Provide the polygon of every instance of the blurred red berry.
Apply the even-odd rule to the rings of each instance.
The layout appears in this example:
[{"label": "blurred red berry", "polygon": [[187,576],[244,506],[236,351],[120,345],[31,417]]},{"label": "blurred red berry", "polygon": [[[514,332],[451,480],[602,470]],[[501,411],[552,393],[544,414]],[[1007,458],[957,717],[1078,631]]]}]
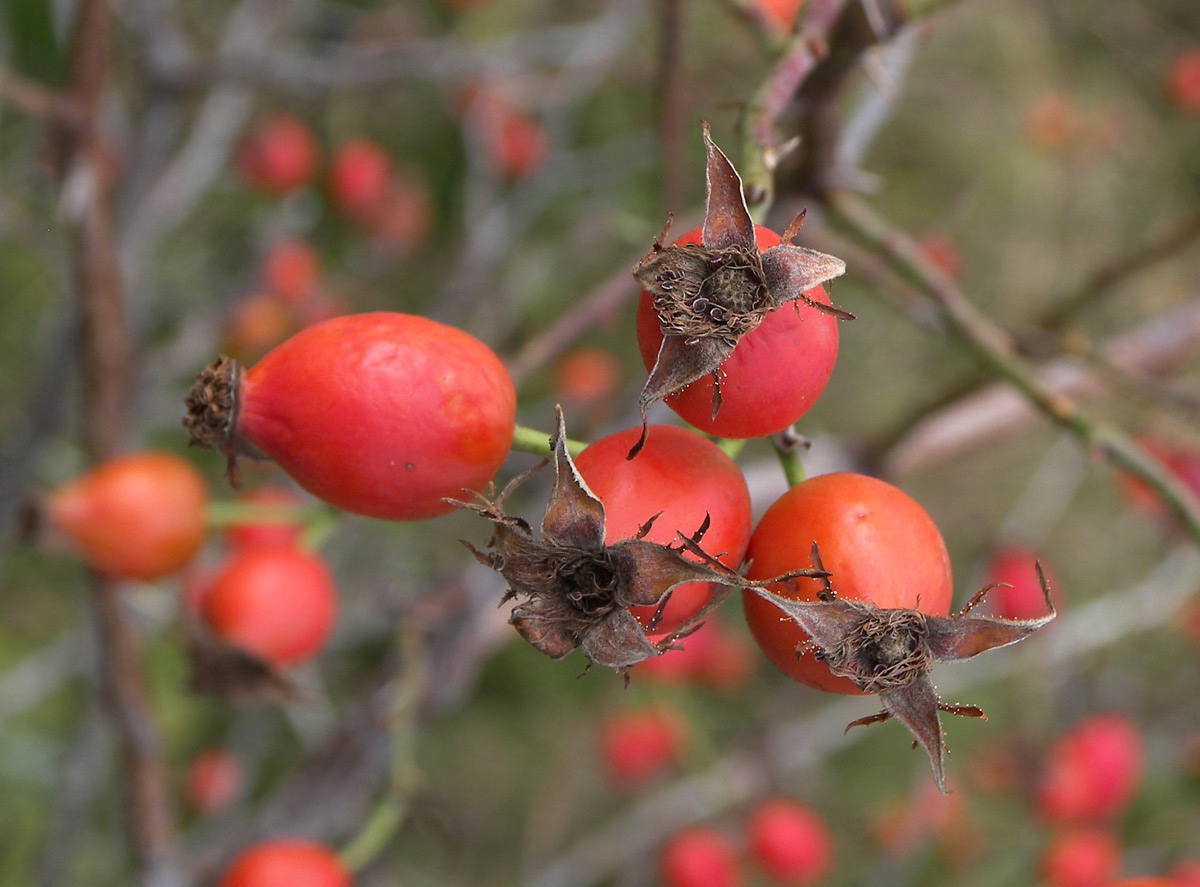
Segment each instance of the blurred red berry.
[{"label": "blurred red berry", "polygon": [[250,294],[239,299],[231,306],[222,335],[221,350],[238,360],[246,362],[255,362],[272,348],[295,332],[296,322],[292,310],[273,294],[263,292]]},{"label": "blurred red berry", "polygon": [[[1035,565],[1039,558],[1032,550],[1019,546],[1008,546],[997,550],[988,561],[985,584],[1001,584],[988,591],[985,602],[988,611],[1003,618],[1021,620],[1037,618],[1045,613],[1045,604]],[[1060,607],[1061,601],[1057,591],[1059,587],[1056,577],[1042,557],[1041,565],[1051,590],[1051,598],[1056,608]]]},{"label": "blurred red berry", "polygon": [[210,815],[227,807],[238,797],[242,787],[242,769],[235,756],[223,749],[211,748],[197,754],[188,764],[185,777],[185,794],[190,805],[200,812]]},{"label": "blurred red berry", "polygon": [[1178,862],[1170,871],[1166,880],[1178,887],[1200,887],[1200,860],[1185,859]]},{"label": "blurred red berry", "polygon": [[961,262],[958,247],[953,239],[948,235],[932,235],[924,238],[917,244],[920,250],[930,262],[950,278],[956,281],[960,280]]},{"label": "blurred red berry", "polygon": [[694,826],[677,833],[664,844],[659,857],[659,871],[663,887],[739,887],[741,880],[737,859],[733,849],[723,835],[710,827]]},{"label": "blurred red berry", "polygon": [[267,291],[289,305],[296,305],[311,297],[317,290],[321,272],[321,261],[313,247],[302,240],[286,239],[273,244],[264,256],[261,268],[262,283]]},{"label": "blurred red berry", "polygon": [[790,31],[794,28],[796,17],[805,0],[755,0],[756,6],[769,23],[784,31]]},{"label": "blurred red berry", "polygon": [[1053,837],[1041,860],[1042,877],[1050,887],[1099,887],[1116,875],[1120,865],[1121,851],[1116,839],[1106,831],[1095,829],[1069,830]]},{"label": "blurred red berry", "polygon": [[335,151],[330,162],[328,188],[330,200],[336,210],[349,217],[361,221],[371,219],[385,200],[392,177],[392,162],[385,150],[377,143],[369,139],[359,138],[341,144]]},{"label": "blurred red berry", "polygon": [[776,881],[788,884],[810,884],[822,880],[828,873],[832,859],[832,838],[823,821],[811,810],[787,799],[779,799],[762,804],[751,815],[748,825],[748,841],[753,858],[765,873]]},{"label": "blurred red berry", "polygon": [[494,163],[504,177],[509,180],[518,180],[528,177],[543,163],[547,150],[545,132],[537,121],[519,111],[512,111],[501,120],[489,139],[489,148]]},{"label": "blurred red berry", "polygon": [[323,561],[313,554],[291,547],[256,548],[235,550],[215,578],[202,600],[203,616],[214,632],[225,641],[276,665],[294,665],[310,659],[320,650],[332,629],[336,611],[336,593],[332,578]]},{"label": "blurred red berry", "polygon": [[616,393],[621,381],[621,365],[610,352],[600,348],[586,347],[577,347],[564,355],[554,366],[552,377],[552,386],[555,396],[567,406],[589,407],[598,405],[610,399]]},{"label": "blurred red berry", "polygon": [[1110,820],[1124,812],[1139,785],[1143,764],[1142,740],[1136,727],[1126,718],[1112,713],[1087,718],[1062,735],[1050,751],[1045,769],[1037,786],[1037,807],[1042,817],[1048,822],[1077,822]]},{"label": "blurred red berry", "polygon": [[1182,51],[1172,62],[1167,75],[1166,88],[1169,99],[1180,109],[1189,112],[1200,112],[1200,47]]},{"label": "blurred red berry", "polygon": [[297,545],[303,530],[297,514],[302,502],[296,494],[284,487],[263,487],[246,493],[237,498],[237,502],[257,509],[276,512],[260,518],[251,517],[228,524],[225,530],[226,538],[234,548],[246,548],[280,546],[289,547]]},{"label": "blurred red berry", "polygon": [[283,194],[307,184],[315,172],[318,156],[318,147],[314,137],[306,124],[290,114],[280,113],[271,116],[262,121],[240,146],[236,159],[236,166],[239,173],[249,186],[274,194]]},{"label": "blurred red berry", "polygon": [[609,716],[600,726],[600,752],[602,764],[611,781],[621,789],[634,789],[648,783],[680,759],[687,742],[686,724],[679,714],[669,709],[656,707],[618,712]]},{"label": "blurred red berry", "polygon": [[264,841],[252,846],[236,858],[217,883],[216,887],[350,887],[352,879],[334,852],[324,846],[313,842],[293,839]]},{"label": "blurred red berry", "polygon": [[102,463],[50,493],[45,507],[49,521],[70,543],[73,548],[91,567],[116,578],[148,581],[161,578],[183,568],[201,547],[206,531],[207,487],[199,471],[183,458],[165,452],[147,451],[118,456]]},{"label": "blurred red berry", "polygon": [[427,240],[432,224],[432,202],[427,188],[423,182],[413,176],[397,174],[388,187],[369,224],[376,243],[389,253],[405,256],[417,251]]},{"label": "blurred red berry", "polygon": [[1054,153],[1062,151],[1074,136],[1077,128],[1073,104],[1067,95],[1057,92],[1047,92],[1033,99],[1027,107],[1024,122],[1025,133],[1028,141],[1034,148],[1047,153]]},{"label": "blurred red berry", "polygon": [[884,853],[896,856],[905,856],[916,851],[932,839],[945,851],[953,855],[972,854],[978,849],[978,839],[967,818],[964,790],[952,784],[948,794],[944,795],[931,783],[924,783],[911,794],[887,804],[874,823],[873,836]]}]

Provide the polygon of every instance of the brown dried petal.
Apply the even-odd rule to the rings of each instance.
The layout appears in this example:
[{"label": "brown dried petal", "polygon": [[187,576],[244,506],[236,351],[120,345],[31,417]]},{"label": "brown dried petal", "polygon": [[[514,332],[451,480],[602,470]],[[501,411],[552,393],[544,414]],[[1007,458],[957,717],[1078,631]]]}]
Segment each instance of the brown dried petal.
[{"label": "brown dried petal", "polygon": [[582,638],[581,649],[590,661],[609,668],[622,669],[659,655],[660,651],[646,638],[645,631],[636,618],[625,609],[618,609],[609,614],[603,621],[591,627]]},{"label": "brown dried petal", "polygon": [[886,712],[904,725],[928,755],[936,785],[942,794],[946,794],[944,771],[945,747],[938,712],[938,696],[928,675],[924,675],[906,687],[880,694],[880,698]]},{"label": "brown dried petal", "polygon": [[623,606],[648,606],[656,604],[670,590],[686,582],[699,581],[715,582],[726,585],[738,585],[743,580],[734,571],[720,572],[706,565],[685,560],[677,551],[660,544],[633,539],[616,542],[608,549],[610,557],[621,578],[620,593],[622,600],[617,602]]},{"label": "brown dried petal", "polygon": [[764,588],[755,588],[755,592],[792,618],[810,637],[816,645],[824,651],[839,650],[845,638],[851,634],[864,618],[864,608],[849,601],[838,599],[830,601],[796,601],[783,597]]},{"label": "brown dried petal", "polygon": [[554,456],[556,480],[542,523],[542,535],[548,542],[591,550],[599,550],[603,547],[605,524],[604,508],[601,502],[588,487],[578,472],[567,450],[564,414],[560,405],[556,405],[556,427],[550,441]]},{"label": "brown dried petal", "polygon": [[[762,268],[773,306],[777,308],[797,299],[803,299],[805,291],[842,275],[847,271],[844,261],[833,256],[805,248],[782,243],[763,252],[761,256]],[[840,313],[849,317],[853,317],[845,312]]]},{"label": "brown dried petal", "polygon": [[643,448],[648,433],[647,414],[650,406],[657,401],[699,379],[707,373],[716,371],[733,349],[733,344],[721,339],[705,338],[690,341],[681,336],[667,336],[663,340],[656,360],[639,398],[639,411],[643,427],[642,435],[638,442],[631,450],[627,458],[633,458]]},{"label": "brown dried petal", "polygon": [[1049,613],[1045,616],[1030,620],[1012,620],[990,617],[965,615],[981,599],[988,588],[975,595],[961,613],[941,618],[932,617],[928,619],[928,643],[936,659],[950,661],[967,659],[987,650],[1018,642],[1054,619],[1057,613],[1051,602],[1049,585],[1039,563],[1035,567]]},{"label": "brown dried petal", "polygon": [[702,127],[707,159],[706,176],[706,210],[702,238],[704,246],[709,249],[721,249],[732,246],[754,248],[756,240],[753,223],[745,203],[740,176],[726,156],[712,141],[709,124],[702,121]]}]

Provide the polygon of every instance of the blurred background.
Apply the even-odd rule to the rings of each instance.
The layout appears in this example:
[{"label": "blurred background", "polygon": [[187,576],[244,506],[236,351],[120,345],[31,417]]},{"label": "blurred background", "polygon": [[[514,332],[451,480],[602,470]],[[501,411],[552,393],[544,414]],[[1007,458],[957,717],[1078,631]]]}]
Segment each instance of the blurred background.
[{"label": "blurred background", "polygon": [[[1106,461],[1109,433],[1165,468],[1187,509],[1200,485],[1200,7],[1193,0],[913,3],[744,0],[211,0],[6,0],[0,25],[0,849],[0,885],[208,884],[254,839],[300,835],[341,851],[358,885],[660,885],[665,849],[683,828],[702,825],[745,883],[1095,885],[1123,873],[1200,883],[1200,567],[1195,539],[1159,496]],[[742,171],[763,155],[744,122],[784,88],[769,134],[775,150],[801,135],[755,215],[777,231],[807,207],[800,242],[848,261],[833,296],[859,319],[841,326],[840,360],[820,403],[799,422],[808,474],[851,469],[883,477],[916,497],[942,529],[952,558],[957,606],[992,577],[1030,577],[1035,554],[1053,573],[1061,618],[1022,646],[933,672],[944,699],[982,706],[989,720],[946,719],[950,797],[933,793],[927,761],[895,723],[841,733],[876,701],[818,693],[779,675],[755,649],[733,598],[683,654],[623,681],[575,656],[554,663],[518,640],[498,604],[504,585],[457,544],[486,537],[482,522],[461,513],[415,524],[374,521],[326,509],[270,466],[243,465],[246,488],[284,488],[287,517],[331,569],[339,596],[336,629],[318,656],[294,670],[299,702],[243,705],[189,690],[182,600],[228,557],[235,499],[219,455],[186,449],[182,401],[196,373],[221,350],[250,363],[293,332],[326,316],[379,309],[421,314],[468,330],[500,353],[519,386],[518,423],[549,432],[556,401],[565,404],[572,437],[588,441],[634,424],[645,372],[635,343],[633,266],[673,211],[683,232],[704,212],[702,118]],[[98,594],[92,576],[52,529],[32,526],[31,506],[106,450],[164,449],[190,461],[207,479],[211,533],[184,572]],[[1015,341],[1017,357],[1044,389],[1077,397],[1088,424],[1071,431],[1038,415],[925,291],[930,279],[961,295]],[[120,413],[97,419],[97,363],[89,352],[96,280],[109,282],[129,344]],[[784,796],[814,816],[809,868],[772,875],[751,827],[764,802]],[[880,246],[825,208],[834,190],[855,194],[918,247],[916,281]],[[122,625],[139,660],[149,737],[113,715],[111,626]],[[737,455],[758,515],[788,486],[771,445],[754,440]],[[829,45],[839,87],[790,101],[789,73]],[[147,830],[130,827],[142,782],[158,778],[165,793]],[[510,511],[535,519],[548,491],[543,477],[512,499]],[[1079,772],[1104,774],[1099,798],[1069,782]],[[514,452],[497,478],[503,483],[536,461]],[[854,41],[831,22],[865,21],[869,38]],[[660,403],[651,421],[680,422]]]}]

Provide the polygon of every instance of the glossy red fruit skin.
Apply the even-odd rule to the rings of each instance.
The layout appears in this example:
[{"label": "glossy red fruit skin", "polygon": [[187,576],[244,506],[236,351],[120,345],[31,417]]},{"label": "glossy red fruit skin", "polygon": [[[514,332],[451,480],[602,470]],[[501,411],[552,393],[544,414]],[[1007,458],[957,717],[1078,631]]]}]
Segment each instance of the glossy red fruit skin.
[{"label": "glossy red fruit skin", "polygon": [[1121,851],[1116,839],[1106,831],[1094,829],[1071,830],[1057,835],[1052,840],[1041,861],[1043,879],[1049,887],[1100,887],[1111,879],[1119,870]]},{"label": "glossy red fruit skin", "polygon": [[189,762],[185,777],[185,794],[190,805],[195,809],[206,814],[216,813],[230,805],[237,798],[242,786],[242,769],[236,758],[228,751],[218,748],[210,748],[199,753]]},{"label": "glossy red fruit skin", "polygon": [[[751,535],[750,497],[745,480],[735,463],[713,443],[686,429],[669,426],[653,426],[646,445],[636,459],[626,460],[627,453],[641,435],[640,427],[614,433],[586,447],[574,462],[591,491],[604,503],[606,544],[635,536],[640,526],[661,511],[645,539],[664,544],[676,542],[679,531],[691,536],[709,515],[711,525],[701,541],[703,549],[733,569],[740,564]],[[712,583],[701,582],[684,584],[673,591],[654,633],[664,633],[674,630],[711,600]],[[629,609],[645,626],[654,613],[655,607],[633,607]]]},{"label": "glossy red fruit skin", "polygon": [[599,733],[599,749],[601,762],[611,782],[619,788],[626,790],[636,789],[652,781],[680,758],[687,743],[687,729],[682,717],[673,710],[658,707],[622,711],[612,714],[601,723]]},{"label": "glossy red fruit skin", "polygon": [[1037,786],[1037,810],[1045,821],[1057,823],[1074,823],[1111,820],[1123,813],[1139,786],[1143,767],[1143,748],[1139,732],[1132,722],[1117,714],[1100,714],[1081,721],[1060,737],[1048,754],[1047,764]]},{"label": "glossy red fruit skin", "polygon": [[1051,597],[1056,608],[1061,612],[1061,597],[1055,593],[1059,586],[1057,579],[1045,560],[1029,549],[1022,546],[1008,546],[995,551],[989,560],[986,573],[986,584],[1001,584],[987,593],[985,604],[988,611],[1003,618],[1022,620],[1035,619],[1045,614],[1045,604],[1035,565],[1040,560],[1044,574],[1051,589]]},{"label": "glossy red fruit skin", "polygon": [[739,887],[741,880],[736,854],[722,834],[706,826],[693,826],[676,834],[665,843],[660,853],[659,870],[663,887]]},{"label": "glossy red fruit skin", "polygon": [[[817,541],[825,568],[832,573],[832,584],[839,597],[869,601],[883,608],[914,608],[933,615],[947,615],[952,597],[951,565],[940,532],[924,509],[907,494],[881,480],[859,474],[837,473],[814,477],[796,485],[770,506],[755,529],[747,552],[749,578],[766,579],[789,570],[809,567],[812,542]],[[796,646],[809,638],[773,605],[749,590],[743,592],[744,612],[753,637],[770,661],[790,678],[818,689],[850,694],[860,693],[848,679],[834,676],[810,654],[796,659]],[[798,600],[815,600],[822,587],[816,579],[798,578],[772,588],[776,593]]]},{"label": "glossy red fruit skin", "polygon": [[332,577],[323,561],[314,554],[288,547],[259,547],[235,551],[215,577],[200,602],[203,616],[213,632],[224,640],[276,665],[289,666],[308,660],[319,652],[333,627],[337,607],[336,592]]},{"label": "glossy red fruit skin", "polygon": [[489,348],[465,332],[416,315],[383,312],[336,317],[308,327],[275,348],[242,376],[236,432],[277,463],[308,492],[342,509],[372,517],[405,520],[433,517],[453,510],[442,497],[461,497],[463,489],[481,489],[493,477],[510,449],[515,416],[516,392],[505,368]]},{"label": "glossy red fruit skin", "polygon": [[292,839],[266,841],[253,845],[236,858],[217,883],[216,887],[351,887],[350,875],[333,852],[324,846],[310,841]]},{"label": "glossy red fruit skin", "polygon": [[[755,330],[745,336],[720,367],[722,404],[715,420],[712,416],[712,375],[707,375],[664,399],[666,404],[692,426],[707,433],[726,438],[750,438],[773,434],[790,426],[816,403],[834,369],[838,350],[838,329],[836,319],[799,302],[771,312]],[[649,292],[640,292],[636,321],[639,350],[647,370],[653,368],[663,337]],[[756,225],[756,239],[760,252],[780,243],[781,237],[768,229]],[[824,289],[818,286],[806,291],[809,298],[821,303],[830,303]],[[700,243],[701,233],[699,228],[682,235],[675,243]]]},{"label": "glossy red fruit skin", "polygon": [[303,186],[312,178],[317,164],[318,148],[314,137],[306,124],[290,114],[280,113],[267,118],[258,125],[239,149],[236,160],[237,169],[245,181],[251,186],[270,193],[282,194]]},{"label": "glossy red fruit skin", "polygon": [[382,147],[370,139],[355,139],[339,145],[330,161],[328,189],[331,202],[338,211],[353,218],[361,219],[374,213],[386,198],[393,172],[391,159]]},{"label": "glossy red fruit skin", "polygon": [[[298,520],[281,518],[277,520],[270,519],[241,521],[229,524],[225,530],[226,540],[235,548],[243,549],[261,547],[294,547],[298,545],[303,529]],[[243,493],[238,499],[241,504],[283,511],[300,509],[301,501],[297,495],[284,487],[265,487]]]},{"label": "glossy red fruit skin", "polygon": [[166,452],[144,451],[112,458],[50,493],[47,503],[47,517],[89,565],[114,578],[151,581],[178,571],[192,559],[206,537],[205,514],[208,502],[207,488],[201,474],[187,461]]},{"label": "glossy red fruit skin", "polygon": [[750,849],[756,862],[769,877],[777,881],[790,884],[811,884],[822,880],[828,873],[832,859],[832,838],[823,821],[811,810],[787,799],[779,799],[762,804],[752,815],[747,826]]}]

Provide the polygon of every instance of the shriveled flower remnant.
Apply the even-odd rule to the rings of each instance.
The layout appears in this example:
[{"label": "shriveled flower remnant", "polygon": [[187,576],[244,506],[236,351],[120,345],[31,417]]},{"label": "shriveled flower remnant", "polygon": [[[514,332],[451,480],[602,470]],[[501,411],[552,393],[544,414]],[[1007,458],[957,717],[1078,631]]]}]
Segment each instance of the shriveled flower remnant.
[{"label": "shriveled flower remnant", "polygon": [[[758,586],[800,576],[822,578],[828,575],[821,569],[804,569],[759,582],[748,580],[704,552],[699,544],[708,520],[690,537],[679,534],[679,547],[645,541],[654,519],[641,526],[637,537],[605,545],[605,509],[580,476],[567,449],[564,418],[561,408],[557,408],[557,427],[550,441],[557,478],[537,538],[525,519],[504,513],[503,504],[512,491],[546,463],[512,480],[497,497],[476,494],[477,502],[450,501],[490,519],[494,532],[484,552],[463,541],[481,563],[501,573],[510,586],[501,603],[517,598],[510,621],[527,642],[553,659],[560,659],[579,647],[590,662],[624,672],[629,666],[664,653],[694,629],[705,612],[729,594],[714,594],[711,604],[674,632],[654,641],[646,636],[646,630],[628,610],[628,606],[658,606],[651,627],[664,608],[671,590],[684,583],[698,581],[718,583],[728,589]],[[685,560],[683,551],[700,560]]]},{"label": "shriveled flower remnant", "polygon": [[651,294],[664,339],[639,400],[644,435],[630,453],[630,459],[643,447],[648,429],[646,416],[650,405],[712,372],[714,379],[712,415],[715,419],[721,405],[720,378],[717,370],[743,336],[757,328],[770,311],[798,301],[841,319],[854,319],[852,314],[808,298],[804,291],[844,274],[846,263],[835,257],[791,244],[803,220],[802,212],[785,231],[781,243],[760,253],[756,244],[755,228],[745,203],[740,176],[723,152],[712,141],[708,123],[704,123],[707,197],[701,244],[664,245],[671,225],[670,219],[646,256],[633,268],[634,277]]},{"label": "shriveled flower remnant", "polygon": [[[862,601],[838,598],[828,577],[816,601],[794,601],[759,587],[754,590],[789,616],[811,637],[797,648],[797,656],[811,653],[836,676],[849,678],[862,692],[879,695],[884,711],[852,722],[846,728],[897,718],[911,733],[929,757],[936,785],[945,794],[944,762],[945,746],[938,710],[964,716],[987,718],[979,707],[941,703],[929,675],[934,660],[955,661],[970,658],[985,651],[1020,641],[1051,621],[1056,616],[1041,565],[1035,567],[1049,614],[1030,620],[1013,620],[968,614],[994,585],[978,591],[958,613],[944,617],[932,616],[915,609],[879,607]],[[824,573],[816,544],[811,554],[813,567]]]}]

